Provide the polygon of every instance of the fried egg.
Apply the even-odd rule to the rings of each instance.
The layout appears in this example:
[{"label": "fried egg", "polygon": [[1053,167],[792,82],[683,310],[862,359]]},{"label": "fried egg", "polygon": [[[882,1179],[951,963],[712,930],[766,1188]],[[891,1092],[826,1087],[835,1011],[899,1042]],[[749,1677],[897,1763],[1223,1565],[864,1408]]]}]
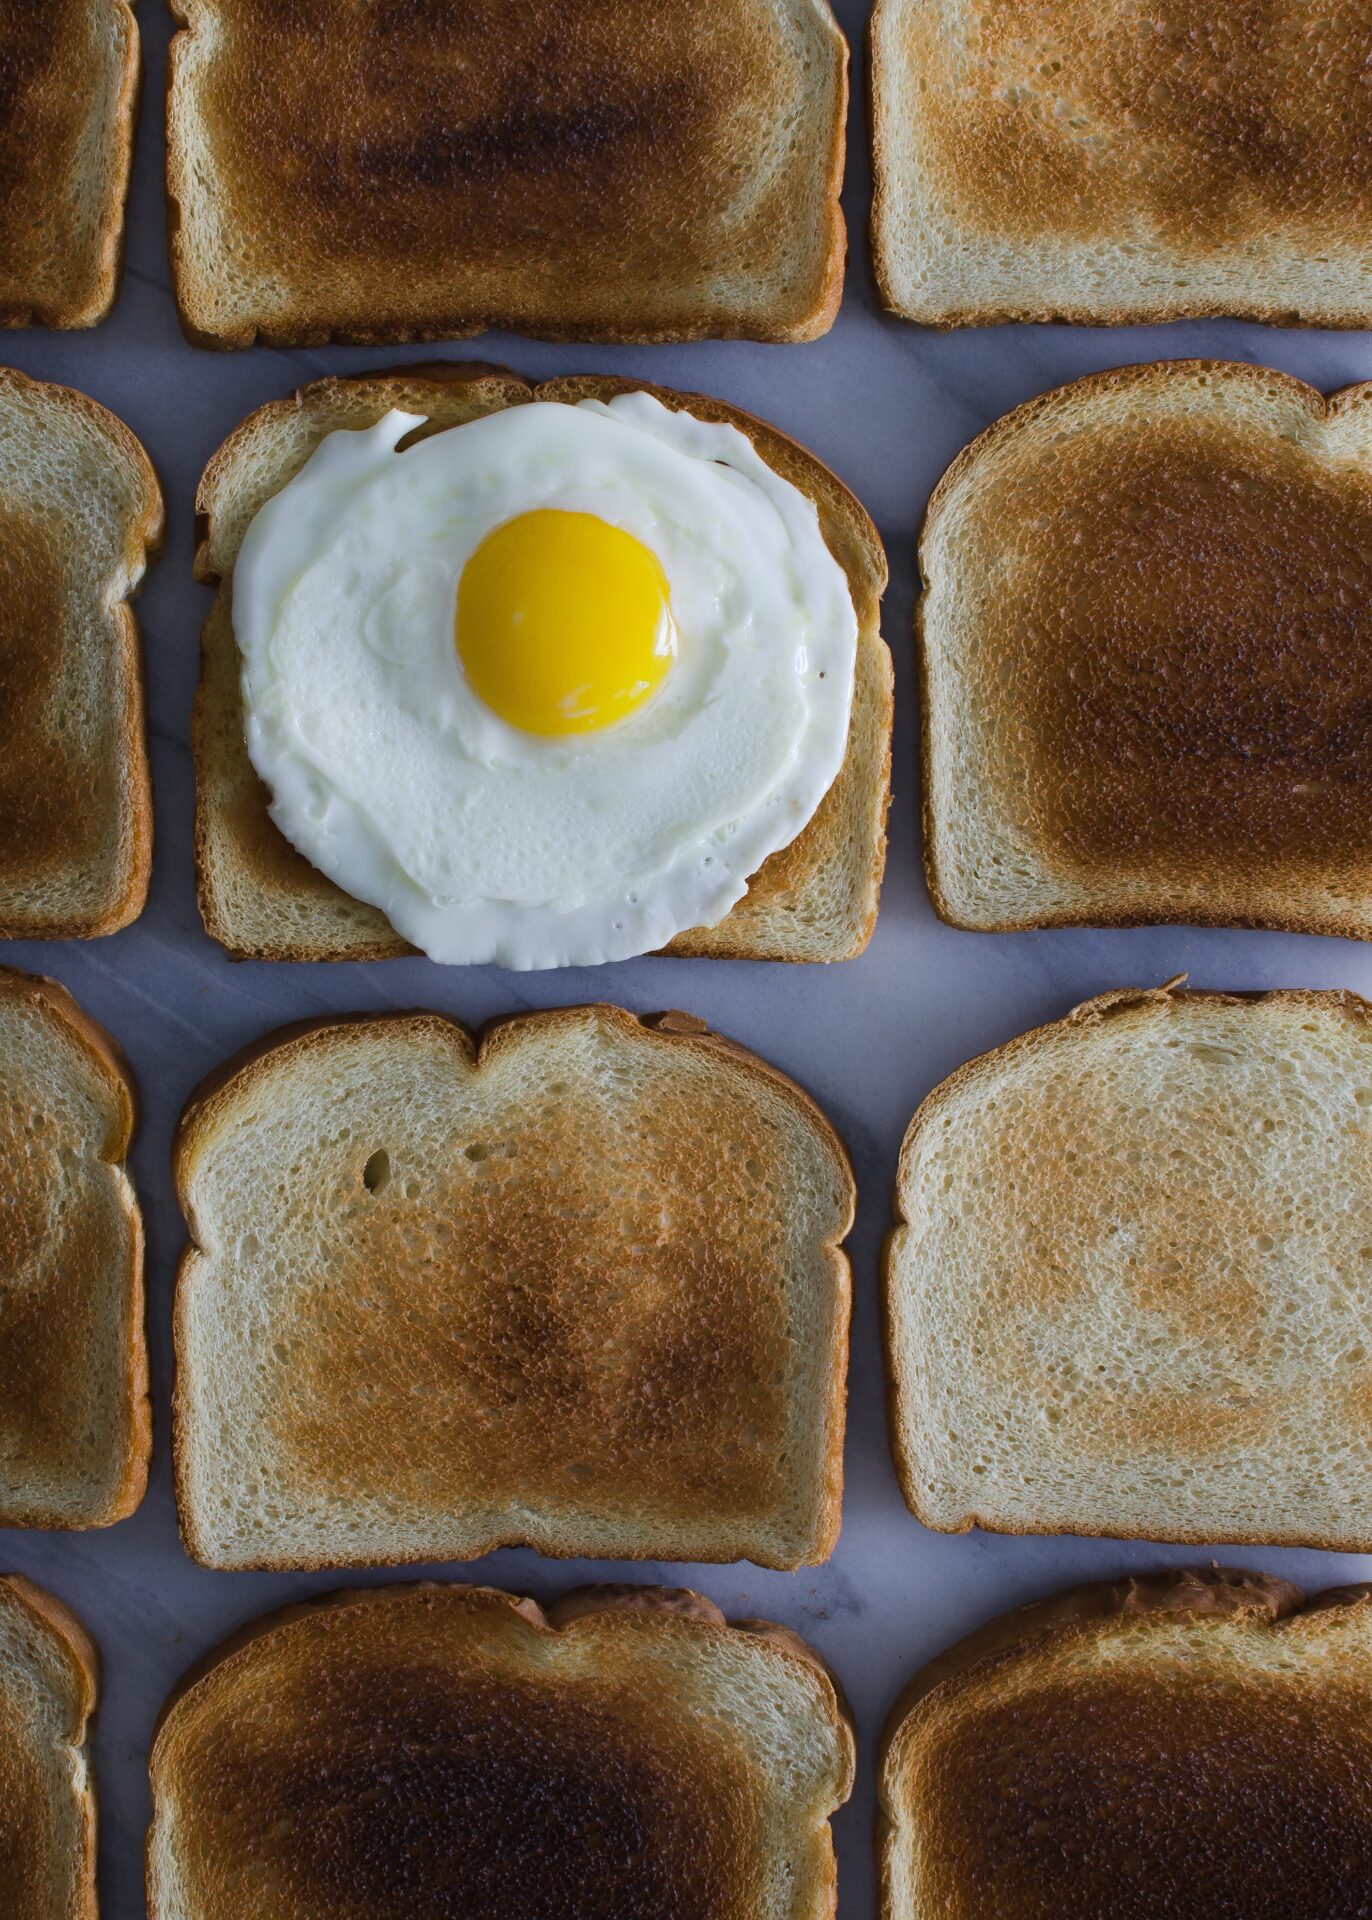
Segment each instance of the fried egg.
[{"label": "fried egg", "polygon": [[529,402],[420,438],[421,417],[395,410],[367,430],[333,432],[251,522],[234,570],[233,621],[241,659],[248,750],[285,838],[348,894],[379,907],[402,937],[437,961],[539,968],[617,960],[656,949],[684,930],[716,924],[744,894],[750,876],[809,822],[844,760],[853,690],[858,625],[846,577],[824,542],[814,502],[767,465],[744,433],[628,392],[607,402]]}]

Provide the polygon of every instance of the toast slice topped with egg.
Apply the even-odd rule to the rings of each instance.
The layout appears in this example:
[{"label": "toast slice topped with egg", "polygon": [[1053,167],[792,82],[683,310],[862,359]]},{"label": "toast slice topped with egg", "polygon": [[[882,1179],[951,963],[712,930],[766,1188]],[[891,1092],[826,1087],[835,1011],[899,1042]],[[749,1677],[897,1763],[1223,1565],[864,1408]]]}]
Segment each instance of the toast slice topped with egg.
[{"label": "toast slice topped with egg", "polygon": [[907,319],[938,326],[1065,320],[1099,326],[1230,314],[1287,326],[1366,327],[1372,323],[1372,262],[1365,238],[1372,219],[1372,109],[1365,0],[1269,0],[1238,7],[1225,0],[1030,0],[988,6],[984,0],[878,0],[871,27],[875,186],[872,229],[875,268],[884,305]]},{"label": "toast slice topped with egg", "polygon": [[642,1022],[614,1007],[592,1006],[510,1018],[475,1038],[450,1018],[428,1013],[327,1021],[267,1038],[193,1097],[175,1136],[174,1178],[193,1242],[182,1259],[175,1304],[174,1460],[182,1533],[194,1558],[214,1568],[309,1567],[473,1558],[509,1542],[557,1555],[814,1564],[831,1553],[839,1527],[849,1295],[849,1264],[840,1249],[854,1216],[853,1178],[841,1143],[816,1106],[786,1077],[682,1014]]},{"label": "toast slice topped with egg", "polygon": [[118,279],[139,80],[139,38],[128,0],[5,0],[0,7],[0,325],[82,328],[103,320],[114,301]]},{"label": "toast slice topped with egg", "polygon": [[98,1658],[95,1647],[73,1614],[51,1595],[17,1574],[0,1576],[0,1877],[6,1920],[97,1920],[96,1869],[96,1811],[87,1741],[98,1690]]},{"label": "toast slice topped with egg", "polygon": [[917,1672],[887,1721],[880,1766],[882,1920],[1137,1920],[1294,1919],[1361,1920],[1372,1870],[1372,1587],[1352,1585],[1307,1595],[1284,1579],[1214,1566],[1166,1570],[1072,1588],[990,1621]]},{"label": "toast slice topped with egg", "polygon": [[423,1914],[434,1920],[554,1920],[832,1920],[837,1873],[829,1818],[852,1791],[854,1732],[836,1683],[816,1654],[794,1633],[760,1620],[729,1621],[709,1600],[684,1590],[600,1586],[571,1591],[547,1607],[493,1588],[417,1583],[336,1594],[253,1621],[186,1676],[162,1710],[150,1759],[153,1813],[147,1852],[149,1920],[319,1920],[355,1912],[386,1920]]},{"label": "toast slice topped with egg", "polygon": [[[457,364],[316,383],[251,415],[211,460],[200,487],[197,576],[220,587],[204,633],[202,680],[193,723],[197,781],[196,858],[200,908],[209,933],[238,958],[379,959],[412,950],[379,907],[353,897],[286,839],[269,810],[275,798],[253,767],[246,740],[243,655],[235,631],[235,569],[248,527],[278,498],[330,435],[377,430],[396,409],[425,423],[401,440],[400,460],[412,442],[510,410],[561,402],[561,411],[643,395],[660,420],[686,415],[676,430],[686,438],[739,432],[741,453],[811,521],[815,556],[837,579],[845,617],[855,625],[847,732],[834,743],[836,773],[808,822],[747,878],[746,891],[713,927],[688,925],[656,944],[675,954],[805,961],[839,960],[863,950],[874,922],[884,858],[892,694],[890,659],[878,626],[886,563],[872,523],[852,496],[817,459],[778,432],[722,403],[603,377],[563,379],[536,387],[501,369]],[[423,659],[412,672],[401,657],[422,627],[408,612],[409,575],[382,582],[398,615],[382,652],[388,680],[380,684],[368,614],[357,650],[360,693],[346,694],[327,650],[296,697],[311,708],[310,728],[329,734],[357,707],[356,726],[389,720],[391,708],[417,703],[420,718],[466,696],[454,647],[452,608],[437,602]],[[651,743],[622,776],[600,767],[597,745],[613,733],[586,734],[581,764],[627,831],[671,770]],[[731,534],[736,498],[762,499],[709,456],[689,462],[669,447],[664,455],[689,468],[690,487],[712,488],[684,536],[686,557],[694,565],[692,525],[701,527],[700,547]],[[442,782],[410,808],[407,796],[417,779],[415,752],[397,748],[398,775],[376,804],[391,816],[387,846],[428,833],[444,801]],[[542,817],[528,819],[532,859],[558,843],[571,812],[556,798]],[[599,831],[593,818],[557,884],[574,892],[583,866],[603,863]],[[481,747],[469,759],[522,766],[523,736],[503,730],[494,756]],[[307,794],[295,829],[308,835],[313,814],[336,818],[335,802]],[[442,850],[481,853],[482,813]],[[680,711],[708,744],[707,711],[734,718],[715,693],[713,705]],[[621,957],[625,949],[589,942],[575,949],[579,958]],[[302,719],[271,689],[267,702],[288,729]],[[567,951],[554,940],[544,953],[511,964],[557,964]],[[517,471],[497,518],[524,505]],[[373,822],[352,808],[349,834],[364,842]],[[809,685],[832,706],[839,687],[821,675]],[[410,540],[419,514],[405,507],[393,523]],[[318,571],[327,593],[342,576],[332,563]],[[331,511],[315,513],[304,533],[329,529]],[[631,513],[643,490],[636,482],[622,491]],[[413,578],[429,577],[429,556],[421,553]],[[333,645],[327,621],[314,621],[326,647]],[[759,527],[775,523],[773,507],[765,503]],[[510,807],[533,788],[515,782]],[[493,723],[478,701],[478,729]],[[374,752],[365,778],[380,778]],[[441,531],[430,552],[447,553]]]},{"label": "toast slice topped with egg", "polygon": [[1372,1005],[1348,992],[1280,991],[1248,996],[1177,990],[1116,990],[967,1064],[926,1098],[904,1141],[884,1274],[893,1447],[905,1499],[931,1528],[1308,1546],[1361,1553],[1372,1549]]},{"label": "toast slice topped with egg", "polygon": [[223,347],[452,339],[494,328],[565,340],[813,339],[831,326],[841,295],[846,240],[838,196],[843,172],[848,50],[826,0],[508,0],[357,0],[341,11],[335,0],[173,0],[185,30],[172,42],[167,132],[173,275],[184,327],[196,344]]},{"label": "toast slice topped with egg", "polygon": [[144,1325],[142,1219],[125,1165],[137,1114],[132,1076],[116,1045],[55,982],[0,967],[0,1383],[0,1525],[73,1529],[108,1525],[131,1514],[142,1500],[148,1472],[151,1427]]},{"label": "toast slice topped with egg", "polygon": [[936,910],[952,924],[982,930],[1183,922],[1372,938],[1372,656],[1365,613],[1372,586],[1372,383],[1329,396],[1280,372],[1224,361],[1174,361],[1110,370],[1042,395],[995,422],[956,459],[931,496],[920,541],[925,590],[919,607],[926,874]]},{"label": "toast slice topped with egg", "polygon": [[137,917],[145,901],[151,864],[152,812],[139,638],[129,600],[162,536],[163,508],[156,477],[141,444],[114,415],[84,394],[0,368],[0,761],[0,938],[80,939],[113,932]]}]

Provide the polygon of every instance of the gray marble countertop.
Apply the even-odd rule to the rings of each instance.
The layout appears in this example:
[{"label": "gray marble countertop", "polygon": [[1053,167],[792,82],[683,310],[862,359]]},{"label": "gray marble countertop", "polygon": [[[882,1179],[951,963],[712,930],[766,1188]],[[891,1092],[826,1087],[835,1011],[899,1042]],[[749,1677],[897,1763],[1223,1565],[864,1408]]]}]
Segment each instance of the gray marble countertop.
[{"label": "gray marble countertop", "polygon": [[[84,388],[124,418],[148,447],[168,495],[168,542],[139,602],[149,673],[157,838],[151,902],[137,925],[103,942],[0,946],[0,959],[57,976],[127,1048],[146,1108],[132,1163],[147,1218],[156,1452],[151,1492],[137,1516],[107,1532],[6,1535],[0,1567],[24,1571],[70,1602],[99,1640],[106,1674],[94,1748],[102,1810],[101,1885],[104,1920],[142,1916],[141,1846],[149,1811],[144,1758],[157,1706],[183,1669],[241,1622],[272,1606],[344,1583],[344,1577],[206,1573],[190,1565],[177,1539],[168,1454],[169,1298],[183,1230],[167,1172],[171,1127],[189,1090],[226,1055],[279,1022],[320,1012],[434,1005],[473,1023],[513,1009],[605,997],[639,1011],[682,1006],[776,1063],[816,1095],[851,1146],[862,1203],[850,1245],[856,1290],[842,1543],[828,1566],[790,1576],[751,1568],[554,1563],[520,1550],[442,1571],[549,1596],[590,1576],[694,1584],[731,1612],[773,1617],[808,1637],[839,1672],[858,1716],[861,1761],[855,1798],[836,1818],[842,1920],[873,1917],[873,1764],[882,1718],[911,1669],[986,1617],[1078,1579],[1211,1557],[1189,1550],[1096,1541],[929,1534],[904,1510],[888,1455],[877,1315],[877,1267],[899,1141],[921,1097],[965,1058],[1114,985],[1159,982],[1182,971],[1207,987],[1332,986],[1372,993],[1372,948],[1333,939],[1175,928],[992,936],[954,932],[936,921],[921,881],[916,810],[916,694],[910,638],[917,526],[928,492],[954,454],[993,418],[1032,395],[1089,371],[1151,358],[1208,355],[1271,363],[1328,390],[1372,375],[1372,335],[1285,331],[1229,322],[1118,330],[1025,327],[933,334],[878,316],[865,238],[869,196],[861,58],[856,59],[847,195],[852,250],[845,305],[830,336],[805,347],[556,348],[495,335],[451,349],[542,377],[573,370],[611,371],[718,394],[780,424],[831,464],[873,513],[890,553],[892,581],[883,624],[897,664],[897,714],[889,863],[879,926],[864,958],[834,969],[649,959],[592,970],[533,975],[442,969],[418,959],[363,966],[231,964],[202,932],[193,898],[188,727],[207,592],[191,580],[194,488],[206,459],[247,410],[313,377],[435,356],[435,348],[205,354],[182,341],[167,285],[160,104],[169,22],[157,0],[144,0],[145,98],[131,201],[127,271],[113,318],[88,334],[11,333],[2,350],[24,371]],[[1217,1557],[1283,1574],[1311,1587],[1372,1577],[1372,1560],[1316,1552],[1224,1550]],[[855,49],[862,45],[868,0],[837,0]]]}]

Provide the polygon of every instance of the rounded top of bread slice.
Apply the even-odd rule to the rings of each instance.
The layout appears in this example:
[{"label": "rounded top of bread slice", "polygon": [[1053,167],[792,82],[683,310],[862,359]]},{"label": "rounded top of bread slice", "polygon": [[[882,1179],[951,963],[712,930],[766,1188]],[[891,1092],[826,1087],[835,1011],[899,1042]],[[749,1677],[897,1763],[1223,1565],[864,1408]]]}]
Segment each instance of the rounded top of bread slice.
[{"label": "rounded top of bread slice", "polygon": [[241,1912],[244,1897],[265,1901],[279,1920],[336,1912],[513,1915],[559,1904],[574,1885],[579,1914],[622,1920],[670,1911],[693,1920],[818,1920],[832,1912],[834,1873],[828,1817],[852,1787],[853,1739],[833,1684],[812,1654],[765,1626],[730,1625],[708,1601],[658,1590],[586,1589],[549,1610],[494,1589],[425,1584],[340,1594],[256,1623],[188,1677],[163,1711],[150,1759],[155,1813],[147,1855],[152,1920],[209,1920]]},{"label": "rounded top of bread slice", "polygon": [[0,1876],[6,1920],[96,1920],[95,1857],[95,1807],[85,1744],[96,1700],[99,1657],[76,1617],[51,1595],[19,1575],[0,1575]]},{"label": "rounded top of bread slice", "polygon": [[1300,1589],[1260,1574],[1212,1568],[1176,1570],[1076,1588],[990,1623],[917,1674],[888,1721],[880,1774],[884,1907],[888,1920],[979,1920],[988,1883],[1004,1920],[1039,1920],[1067,1910],[1086,1920],[1143,1920],[1162,1911],[1181,1920],[1213,1914],[1318,1913],[1327,1920],[1356,1920],[1372,1866],[1372,1594],[1366,1586],[1332,1590],[1305,1604]]}]

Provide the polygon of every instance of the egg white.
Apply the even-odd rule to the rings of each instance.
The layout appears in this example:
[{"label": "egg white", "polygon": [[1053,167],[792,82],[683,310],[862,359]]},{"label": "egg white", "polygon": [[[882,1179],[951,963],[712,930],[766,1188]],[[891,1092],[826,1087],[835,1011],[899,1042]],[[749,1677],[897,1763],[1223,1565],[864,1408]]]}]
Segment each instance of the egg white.
[{"label": "egg white", "polygon": [[[528,968],[597,963],[653,950],[687,928],[714,925],[745,892],[749,875],[804,828],[839,770],[846,750],[858,627],[845,576],[822,539],[815,503],[766,465],[742,431],[669,410],[651,396],[633,392],[604,403],[529,402],[396,448],[423,421],[397,410],[367,430],[334,432],[253,520],[236,563],[232,596],[251,760],[270,790],[272,819],[296,848],[349,894],[380,907],[400,934],[435,960]],[[634,536],[655,554],[668,580],[679,651],[660,688],[644,705],[606,730],[549,739],[504,723],[467,685],[455,643],[455,603],[463,566],[486,534],[513,517],[542,507],[590,513]]]}]

